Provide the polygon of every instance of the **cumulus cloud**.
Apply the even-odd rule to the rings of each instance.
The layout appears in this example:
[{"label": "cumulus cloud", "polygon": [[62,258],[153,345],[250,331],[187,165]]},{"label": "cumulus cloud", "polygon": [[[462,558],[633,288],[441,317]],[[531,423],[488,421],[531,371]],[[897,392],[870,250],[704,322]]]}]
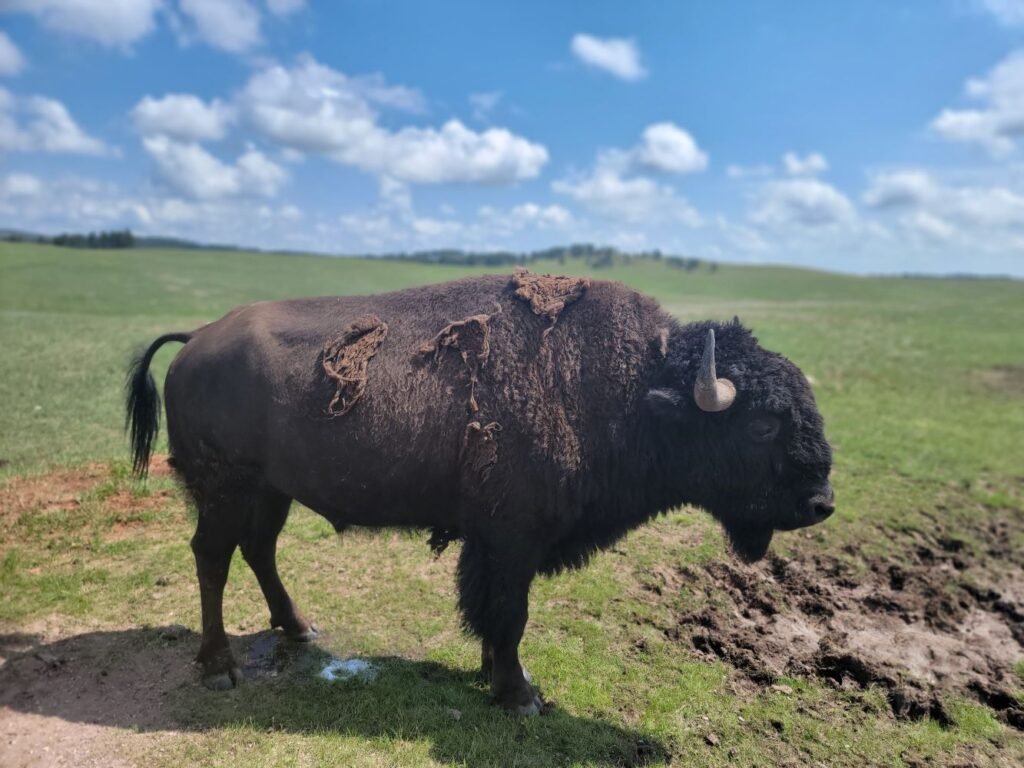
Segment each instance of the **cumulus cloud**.
[{"label": "cumulus cloud", "polygon": [[826,158],[820,153],[812,152],[803,157],[794,152],[786,152],[782,159],[784,169],[787,174],[793,176],[814,176],[827,170],[828,166]]},{"label": "cumulus cloud", "polygon": [[439,128],[423,127],[385,128],[379,124],[377,107],[408,109],[414,106],[416,93],[406,88],[389,86],[379,78],[351,78],[306,56],[300,58],[294,67],[271,66],[253,76],[240,96],[241,109],[250,123],[264,135],[282,145],[302,152],[323,154],[340,163],[400,181],[423,184],[444,183],[506,183],[536,176],[549,157],[546,148],[499,127],[477,133],[457,120],[449,120]]},{"label": "cumulus cloud", "polygon": [[1009,27],[1024,25],[1024,1],[1020,0],[973,0],[976,6],[992,15],[1001,25]]},{"label": "cumulus cloud", "polygon": [[199,37],[211,46],[233,53],[240,53],[250,50],[262,42],[260,12],[246,0],[179,0],[179,8],[192,22]]},{"label": "cumulus cloud", "polygon": [[0,76],[11,76],[19,74],[26,66],[25,60],[18,48],[4,32],[0,29]]},{"label": "cumulus cloud", "polygon": [[32,14],[45,26],[56,31],[87,38],[106,46],[121,47],[131,45],[152,32],[155,27],[155,16],[163,0],[5,0],[0,6],[0,11],[17,11]]},{"label": "cumulus cloud", "polygon": [[56,100],[40,96],[19,99],[0,87],[0,151],[39,152],[97,155],[106,153],[107,149],[103,142],[89,135],[78,126],[62,103]]},{"label": "cumulus cloud", "polygon": [[572,214],[565,208],[556,204],[546,206],[528,202],[513,206],[507,209],[500,209],[489,206],[482,206],[477,213],[486,226],[495,228],[500,232],[510,232],[533,226],[543,229],[554,229],[563,228],[573,223]]},{"label": "cumulus cloud", "polygon": [[805,178],[797,178],[765,183],[760,191],[758,201],[750,219],[757,224],[767,226],[798,226],[808,228],[827,227],[852,221],[855,217],[855,209],[847,197],[834,187],[817,179]]},{"label": "cumulus cloud", "polygon": [[552,185],[553,191],[567,196],[601,214],[633,224],[661,222],[675,222],[697,227],[701,222],[701,218],[695,209],[671,187],[644,176],[624,176],[617,164],[604,164],[599,162],[592,172],[582,177],[556,180]]},{"label": "cumulus cloud", "polygon": [[1010,234],[1012,230],[1024,227],[1024,194],[1006,185],[951,184],[942,182],[923,169],[904,169],[875,173],[864,195],[865,203],[879,210],[899,214],[926,214],[929,219],[975,232],[979,244],[986,239]]},{"label": "cumulus cloud", "polygon": [[21,198],[39,198],[43,191],[43,184],[38,178],[30,174],[18,173],[12,173],[0,178],[0,200],[13,200]]},{"label": "cumulus cloud", "polygon": [[473,110],[472,114],[474,119],[481,122],[488,122],[491,114],[501,100],[503,96],[502,92],[498,91],[473,93],[468,98],[471,106]]},{"label": "cumulus cloud", "polygon": [[606,72],[624,81],[635,81],[646,77],[647,72],[641,62],[640,52],[634,40],[622,38],[599,38],[582,32],[573,36],[570,46],[572,52],[580,61],[589,66]]},{"label": "cumulus cloud", "polygon": [[273,14],[279,16],[284,16],[292,14],[302,9],[305,4],[305,0],[266,0],[266,4],[269,11]]},{"label": "cumulus cloud", "polygon": [[642,142],[634,151],[636,162],[642,166],[665,172],[683,174],[703,171],[708,166],[708,155],[701,150],[691,135],[685,130],[670,122],[661,122],[650,125],[644,130]]},{"label": "cumulus cloud", "polygon": [[177,193],[199,200],[213,200],[232,197],[254,196],[273,197],[288,178],[288,172],[254,148],[250,148],[233,164],[224,163],[194,142],[179,142],[162,134],[145,138],[142,145],[154,162],[160,179]]},{"label": "cumulus cloud", "polygon": [[773,166],[766,164],[762,164],[747,166],[736,164],[729,164],[726,169],[727,178],[734,179],[763,178],[771,176],[775,173]]},{"label": "cumulus cloud", "polygon": [[681,223],[697,227],[703,222],[697,211],[669,185],[645,175],[643,171],[683,174],[705,170],[709,160],[688,132],[669,122],[651,124],[645,129],[640,143],[628,149],[605,149],[599,153],[594,166],[589,172],[557,180],[551,185],[554,192],[567,196],[599,213],[631,224],[665,222]]},{"label": "cumulus cloud", "polygon": [[1024,49],[1012,53],[997,65],[984,78],[968,80],[965,90],[968,96],[981,103],[978,109],[944,109],[931,123],[931,129],[947,140],[979,145],[987,150],[992,156],[1004,156],[1014,149],[1016,141],[1024,135]]},{"label": "cumulus cloud", "polygon": [[147,95],[133,108],[131,115],[136,128],[142,135],[162,134],[181,141],[219,140],[224,136],[228,125],[233,118],[233,109],[216,99],[208,104],[192,94],[169,94],[157,99]]},{"label": "cumulus cloud", "polygon": [[870,186],[863,196],[864,203],[873,208],[882,209],[890,209],[920,205],[934,199],[937,192],[937,185],[928,172],[915,169],[910,169],[882,173],[875,175]]}]

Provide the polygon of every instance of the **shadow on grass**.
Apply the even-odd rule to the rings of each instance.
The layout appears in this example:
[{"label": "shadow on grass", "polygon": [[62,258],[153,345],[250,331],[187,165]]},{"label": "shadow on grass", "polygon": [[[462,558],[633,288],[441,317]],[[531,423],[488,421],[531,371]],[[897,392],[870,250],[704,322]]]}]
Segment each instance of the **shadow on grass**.
[{"label": "shadow on grass", "polygon": [[231,639],[237,659],[245,659],[246,682],[240,689],[218,693],[205,690],[198,682],[198,670],[191,661],[200,640],[195,633],[178,626],[84,633],[47,644],[28,634],[0,634],[0,705],[10,710],[56,717],[69,721],[149,732],[168,730],[209,731],[227,727],[244,728],[259,732],[277,731],[323,737],[333,734],[361,737],[374,742],[426,740],[435,760],[460,764],[554,766],[581,763],[606,766],[632,766],[665,763],[667,748],[651,736],[596,719],[575,716],[554,705],[541,717],[520,718],[492,706],[485,684],[476,673],[429,662],[387,657],[366,657],[376,670],[375,679],[326,682],[316,674],[331,657],[315,645],[299,646],[280,641],[269,631]]}]

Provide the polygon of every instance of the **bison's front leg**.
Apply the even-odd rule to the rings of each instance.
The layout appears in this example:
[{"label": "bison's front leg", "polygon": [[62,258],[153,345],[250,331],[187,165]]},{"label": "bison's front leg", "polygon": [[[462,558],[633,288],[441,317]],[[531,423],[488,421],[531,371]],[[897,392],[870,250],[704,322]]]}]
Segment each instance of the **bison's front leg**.
[{"label": "bison's front leg", "polygon": [[516,547],[514,541],[504,540],[499,546],[482,538],[468,537],[464,545],[458,568],[460,607],[467,627],[482,639],[482,668],[485,675],[489,674],[492,692],[497,703],[521,714],[537,714],[543,709],[543,701],[531,684],[518,658],[518,648],[528,618],[528,592],[535,570],[528,547]]}]

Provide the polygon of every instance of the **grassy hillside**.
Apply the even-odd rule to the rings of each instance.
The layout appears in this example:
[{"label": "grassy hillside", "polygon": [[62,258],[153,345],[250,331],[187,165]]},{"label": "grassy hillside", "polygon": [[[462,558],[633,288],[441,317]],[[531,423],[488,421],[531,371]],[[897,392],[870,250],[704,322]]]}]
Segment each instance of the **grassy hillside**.
[{"label": "grassy hillside", "polygon": [[[309,295],[372,293],[456,277],[474,270],[419,264],[205,251],[71,251],[45,246],[0,244],[0,504],[0,656],[45,652],[102,666],[148,713],[107,709],[84,671],[66,684],[102,711],[92,719],[50,696],[32,668],[16,674],[46,716],[78,726],[99,722],[96,744],[111,744],[131,762],[226,764],[478,765],[793,764],[1011,764],[1024,756],[1020,732],[1009,724],[1015,707],[964,685],[941,688],[941,708],[902,716],[882,678],[850,686],[846,677],[794,668],[761,681],[728,653],[710,654],[693,640],[689,617],[711,610],[721,619],[740,596],[716,575],[730,563],[719,534],[698,511],[680,511],[637,533],[582,572],[537,583],[522,656],[545,693],[559,705],[547,716],[523,722],[493,710],[473,673],[478,651],[459,631],[452,590],[453,553],[433,561],[420,534],[358,533],[339,538],[305,509],[293,514],[282,540],[282,573],[294,596],[325,632],[311,656],[279,660],[283,672],[226,695],[201,692],[186,664],[197,638],[145,627],[198,626],[198,603],[188,545],[191,525],[172,481],[160,475],[144,489],[126,480],[121,384],[129,352],[163,332],[193,328],[244,302]],[[779,557],[832,589],[828,603],[863,600],[855,587],[901,568],[934,592],[917,622],[937,632],[928,612],[950,609],[946,645],[969,636],[977,616],[1003,616],[1000,633],[1015,619],[995,604],[1019,605],[1024,545],[1024,284],[1019,282],[865,278],[786,268],[726,266],[689,272],[644,260],[597,272],[653,295],[682,320],[739,316],[767,347],[788,354],[811,378],[837,455],[834,477],[840,511],[825,527],[777,538]],[[256,583],[239,558],[225,597],[227,624],[244,658],[267,621]],[[382,669],[376,683],[329,685],[308,672],[328,653],[376,658]],[[780,575],[758,569],[736,572],[778,590],[786,586]],[[999,587],[1000,599],[969,598],[981,583]],[[577,273],[583,266],[571,261],[533,269]],[[160,375],[175,353],[172,345],[159,353],[154,370]],[[782,617],[791,612],[783,589],[772,597]],[[82,671],[71,661],[44,677]],[[12,714],[29,710],[0,696]]]}]

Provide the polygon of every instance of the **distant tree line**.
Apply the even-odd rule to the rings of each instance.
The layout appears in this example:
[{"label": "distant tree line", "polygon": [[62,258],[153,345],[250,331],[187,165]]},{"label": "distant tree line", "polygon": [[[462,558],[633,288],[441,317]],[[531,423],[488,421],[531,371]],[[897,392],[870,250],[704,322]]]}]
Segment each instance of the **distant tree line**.
[{"label": "distant tree line", "polygon": [[[668,255],[657,249],[635,252],[625,252],[613,247],[582,243],[565,246],[558,246],[530,252],[497,251],[477,252],[449,249],[393,253],[374,256],[379,259],[432,264],[499,268],[541,262],[555,262],[564,265],[568,260],[581,261],[589,269],[603,269],[640,260],[660,261],[670,267],[691,272],[703,268],[710,272],[717,271],[718,263],[694,257]],[[93,232],[87,234],[67,233],[51,236],[13,230],[0,230],[0,241],[40,243],[66,247],[107,249],[130,248],[174,248],[236,250],[234,246],[209,245],[178,238],[144,236],[137,237],[128,229]],[[361,254],[347,254],[355,257]]]},{"label": "distant tree line", "polygon": [[448,265],[498,267],[527,264],[540,261],[554,261],[563,265],[567,260],[580,260],[593,269],[608,268],[628,261],[645,260],[663,261],[670,266],[692,272],[705,264],[710,271],[715,271],[718,265],[713,262],[705,262],[698,258],[668,256],[657,250],[634,252],[623,252],[613,247],[588,244],[574,244],[529,252],[492,251],[486,252],[469,252],[457,249],[445,249],[387,254],[376,257],[382,259]]},{"label": "distant tree line", "polygon": [[129,229],[108,231],[92,232],[86,234],[70,233],[63,233],[52,237],[44,235],[14,230],[6,230],[0,231],[0,241],[48,244],[65,247],[84,248],[98,248],[107,249],[135,247],[140,244]]},{"label": "distant tree line", "polygon": [[94,232],[83,234],[62,233],[51,238],[49,243],[58,246],[77,248],[97,248],[104,249],[131,248],[135,246],[135,237],[129,229]]}]

